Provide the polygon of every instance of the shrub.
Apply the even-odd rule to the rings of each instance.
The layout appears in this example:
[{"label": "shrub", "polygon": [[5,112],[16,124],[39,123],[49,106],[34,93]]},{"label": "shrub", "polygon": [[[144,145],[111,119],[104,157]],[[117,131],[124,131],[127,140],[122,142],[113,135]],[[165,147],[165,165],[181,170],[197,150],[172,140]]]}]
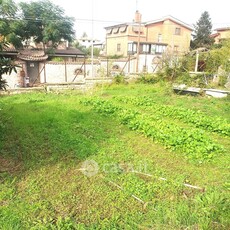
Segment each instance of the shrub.
[{"label": "shrub", "polygon": [[113,78],[113,83],[118,84],[128,84],[128,82],[126,81],[124,76],[122,75],[118,75]]},{"label": "shrub", "polygon": [[63,62],[64,60],[64,58],[60,57],[56,57],[52,58],[52,61],[55,62]]},{"label": "shrub", "polygon": [[160,81],[159,75],[149,74],[145,74],[141,75],[139,79],[138,78],[137,83],[153,84],[154,84]]}]

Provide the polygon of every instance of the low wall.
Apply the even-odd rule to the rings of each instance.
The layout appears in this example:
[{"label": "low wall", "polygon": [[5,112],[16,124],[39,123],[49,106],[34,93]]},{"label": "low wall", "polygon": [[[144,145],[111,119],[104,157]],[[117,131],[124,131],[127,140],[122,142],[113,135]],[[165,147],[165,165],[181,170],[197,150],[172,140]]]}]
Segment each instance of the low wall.
[{"label": "low wall", "polygon": [[[81,60],[81,62],[67,62],[69,63],[61,62],[48,62],[39,64],[39,81],[41,84],[52,83],[80,83],[85,81],[85,79],[94,78],[100,82],[100,78],[105,78],[112,77],[122,72],[123,74],[128,75],[136,73],[136,63],[137,61],[135,57],[130,58],[114,59],[95,59],[93,65],[92,69],[92,62],[86,62],[84,66],[83,62],[85,60]],[[11,89],[18,88],[26,86],[26,75],[23,80],[20,76],[20,71],[23,68],[21,67],[17,69],[17,73],[13,72],[9,75],[3,75],[3,79],[7,80],[8,87],[6,88]],[[143,72],[144,70],[148,72],[153,72],[156,66],[152,62],[154,55],[140,55],[139,60],[139,72]],[[21,65],[24,65],[23,69],[27,70],[26,69],[26,63],[21,63]],[[80,73],[77,71],[81,69],[83,71]],[[78,73],[76,76],[76,71]],[[146,68],[144,68],[146,64]]]},{"label": "low wall", "polygon": [[[43,83],[62,83],[69,82],[69,83],[73,81],[76,75],[76,71],[82,67],[82,63],[65,63],[61,62],[59,63],[51,62],[47,62],[44,68],[44,64],[42,63],[41,62],[39,67],[40,69],[40,82]],[[84,78],[84,73],[79,75],[78,75],[75,80],[76,81],[82,81]],[[82,68],[83,70],[84,72],[84,68]]]},{"label": "low wall", "polygon": [[9,89],[22,87],[21,82],[25,80],[23,79],[21,79],[20,75],[20,71],[23,69],[20,67],[16,67],[16,71],[18,72],[11,71],[13,72],[10,74],[5,74],[1,77],[7,81],[7,88]]}]

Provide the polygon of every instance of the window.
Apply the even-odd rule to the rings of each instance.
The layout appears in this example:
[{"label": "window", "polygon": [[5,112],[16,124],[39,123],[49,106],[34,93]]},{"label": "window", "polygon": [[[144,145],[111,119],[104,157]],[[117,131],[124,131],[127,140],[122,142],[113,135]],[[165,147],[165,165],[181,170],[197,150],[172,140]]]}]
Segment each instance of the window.
[{"label": "window", "polygon": [[137,52],[137,44],[135,43],[128,43],[128,52],[129,54],[133,54]]},{"label": "window", "polygon": [[121,44],[119,42],[117,45],[117,52],[120,52],[121,50]]},{"label": "window", "polygon": [[131,53],[133,52],[133,43],[128,43],[128,52]]},{"label": "window", "polygon": [[122,33],[126,32],[127,28],[127,26],[124,26],[120,28],[120,32]]},{"label": "window", "polygon": [[137,44],[134,43],[133,46],[133,52],[137,52]]},{"label": "window", "polygon": [[158,34],[158,42],[162,42],[162,34]]},{"label": "window", "polygon": [[107,34],[111,34],[113,29],[111,28],[109,29],[107,29],[106,32]]},{"label": "window", "polygon": [[151,54],[155,54],[156,50],[156,45],[151,45]]},{"label": "window", "polygon": [[165,51],[167,46],[165,45],[156,44],[152,44],[151,47],[151,54],[161,54]]},{"label": "window", "polygon": [[143,44],[142,51],[145,53],[149,53],[149,44]]},{"label": "window", "polygon": [[164,52],[166,48],[166,46],[164,45],[156,45],[155,48],[155,53],[160,54]]},{"label": "window", "polygon": [[179,45],[178,47],[178,45],[174,45],[174,52],[178,52]]},{"label": "window", "polygon": [[163,51],[163,47],[161,45],[157,45],[156,48],[156,53],[162,53]]},{"label": "window", "polygon": [[175,35],[181,35],[181,28],[175,28]]},{"label": "window", "polygon": [[113,29],[113,34],[117,34],[119,31],[119,27]]}]

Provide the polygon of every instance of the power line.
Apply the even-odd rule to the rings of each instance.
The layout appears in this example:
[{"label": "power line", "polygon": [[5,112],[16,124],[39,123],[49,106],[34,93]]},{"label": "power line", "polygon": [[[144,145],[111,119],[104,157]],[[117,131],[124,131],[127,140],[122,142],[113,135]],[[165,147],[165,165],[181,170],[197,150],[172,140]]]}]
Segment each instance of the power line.
[{"label": "power line", "polygon": [[[0,17],[0,19],[5,20],[3,19],[14,21],[29,21],[42,22],[44,19],[40,18],[24,17],[26,18],[12,17]],[[118,21],[114,21],[98,19],[93,19],[94,20],[92,21],[103,23],[123,23],[125,22]],[[75,18],[74,17],[75,21],[79,21],[90,22],[91,24],[92,20],[92,19],[83,18]],[[60,21],[60,19],[46,19],[44,20],[47,21]],[[64,18],[62,19],[66,19],[68,18]]]},{"label": "power line", "polygon": [[[1,17],[0,15],[0,20],[4,20],[15,21],[27,21],[40,22],[44,21],[42,18],[37,18],[27,17],[23,18],[17,17]],[[122,21],[103,20],[101,19],[94,19],[94,22],[101,23],[109,23],[120,24],[124,24],[124,22]],[[74,18],[75,21],[79,22],[88,23],[92,23],[92,19],[84,18]],[[213,23],[213,25],[217,25],[230,24],[230,22],[216,22],[218,23]],[[55,22],[57,22],[61,20],[59,19],[45,19],[45,22],[46,21]],[[187,23],[187,25],[192,26],[195,24],[193,23]],[[170,26],[175,26],[173,25],[167,25]],[[64,18],[62,19],[68,19],[66,18],[62,17]],[[126,23],[130,23],[132,22],[128,22]]]}]

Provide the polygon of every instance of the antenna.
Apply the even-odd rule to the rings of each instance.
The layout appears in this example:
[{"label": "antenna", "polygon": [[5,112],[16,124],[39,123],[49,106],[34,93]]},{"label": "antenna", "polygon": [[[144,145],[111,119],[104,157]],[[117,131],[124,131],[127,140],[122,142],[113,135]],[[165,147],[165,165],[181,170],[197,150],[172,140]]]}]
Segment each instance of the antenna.
[{"label": "antenna", "polygon": [[138,11],[138,0],[136,0],[136,11]]}]

